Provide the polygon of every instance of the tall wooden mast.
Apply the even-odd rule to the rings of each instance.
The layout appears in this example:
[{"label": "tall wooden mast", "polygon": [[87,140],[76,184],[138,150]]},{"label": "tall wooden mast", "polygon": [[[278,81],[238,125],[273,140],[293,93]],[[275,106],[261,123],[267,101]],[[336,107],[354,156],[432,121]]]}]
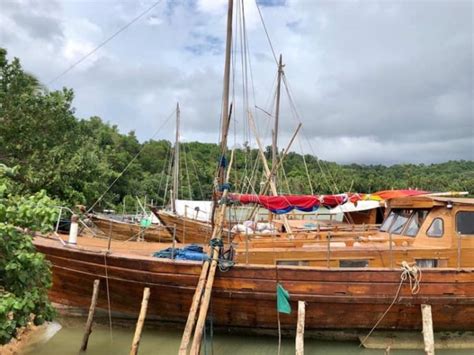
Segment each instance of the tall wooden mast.
[{"label": "tall wooden mast", "polygon": [[225,57],[224,76],[223,80],[224,84],[223,89],[223,97],[221,121],[221,134],[220,139],[221,151],[222,157],[218,177],[219,184],[223,184],[225,175],[225,167],[222,160],[227,149],[227,138],[229,126],[230,113],[229,106],[230,78],[231,55],[232,41],[232,30],[233,8],[233,0],[228,0],[227,29],[226,42]]},{"label": "tall wooden mast", "polygon": [[[272,166],[276,166],[278,163],[278,134],[279,122],[280,102],[281,80],[283,72],[282,56],[280,53],[278,68],[278,77],[277,84],[276,101],[275,114],[275,118],[272,143]],[[276,179],[277,171],[274,171],[272,178],[273,182],[276,183]]]},{"label": "tall wooden mast", "polygon": [[179,155],[180,157],[179,148],[179,141],[180,119],[180,110],[179,103],[177,103],[176,110],[176,132],[174,152],[174,159],[173,180],[173,184],[171,198],[171,203],[172,211],[176,214],[176,201],[178,197],[179,171]]}]

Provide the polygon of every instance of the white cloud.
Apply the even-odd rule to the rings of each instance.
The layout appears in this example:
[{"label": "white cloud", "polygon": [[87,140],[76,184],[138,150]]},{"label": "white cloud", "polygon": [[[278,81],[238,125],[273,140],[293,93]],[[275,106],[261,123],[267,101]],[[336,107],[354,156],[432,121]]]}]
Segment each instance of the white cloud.
[{"label": "white cloud", "polygon": [[[472,2],[330,1],[291,0],[284,2],[259,2],[276,54],[283,53],[286,73],[307,136],[319,158],[346,162],[364,162],[439,161],[445,159],[474,159],[472,138],[474,134],[473,87]],[[219,128],[227,0],[201,0],[197,2],[164,0],[157,7],[65,76],[53,84],[51,88],[70,87],[75,89],[77,114],[82,117],[97,115],[119,126],[122,131],[136,129],[139,139],[146,139],[172,111],[179,100],[182,110],[183,136],[196,140],[216,142]],[[25,68],[47,82],[151,5],[150,1],[92,2],[50,1],[25,3],[21,6],[11,0],[2,0],[6,5],[0,15],[0,45],[8,47],[10,56],[20,57]],[[255,94],[250,90],[250,107],[257,105],[271,111],[276,67],[253,0],[245,0],[247,32],[251,56],[252,76],[248,78],[248,88],[255,87]],[[242,105],[242,78],[240,52],[236,52],[234,113],[237,141],[252,140]],[[285,92],[282,94],[280,145],[285,145],[296,126]],[[258,111],[256,118],[266,145],[270,142],[270,119]],[[160,133],[162,138],[173,139],[173,124]],[[303,144],[308,153],[313,153],[307,144]],[[238,44],[241,38],[233,36]]]}]

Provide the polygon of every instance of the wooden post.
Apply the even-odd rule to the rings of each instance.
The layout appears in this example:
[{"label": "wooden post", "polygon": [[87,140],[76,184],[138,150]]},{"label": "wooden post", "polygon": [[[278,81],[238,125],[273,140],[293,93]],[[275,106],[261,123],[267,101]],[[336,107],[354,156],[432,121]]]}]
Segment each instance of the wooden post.
[{"label": "wooden post", "polygon": [[149,296],[150,298],[150,290],[147,286],[144,290],[142,302],[138,320],[137,323],[135,332],[130,353],[130,355],[135,355],[138,353],[138,349],[140,341],[144,323],[147,311]]},{"label": "wooden post", "polygon": [[435,355],[434,338],[432,320],[431,305],[425,304],[421,304],[423,331],[422,330],[424,340],[425,348],[425,353],[428,355]]},{"label": "wooden post", "polygon": [[330,268],[331,250],[331,245],[330,247],[331,239],[331,234],[332,233],[328,232],[327,237],[327,268]]},{"label": "wooden post", "polygon": [[389,235],[389,239],[390,261],[390,268],[393,269],[393,241],[392,234],[390,231]]},{"label": "wooden post", "polygon": [[93,318],[94,316],[97,299],[99,291],[100,279],[95,279],[94,282],[93,287],[93,291],[88,317],[86,324],[85,331],[82,342],[80,350],[82,351],[86,351],[88,343],[89,337],[92,331]]},{"label": "wooden post", "polygon": [[303,301],[298,301],[298,318],[297,322],[296,343],[296,350],[295,354],[298,355],[303,355],[304,353],[304,343],[305,311],[305,302]]}]

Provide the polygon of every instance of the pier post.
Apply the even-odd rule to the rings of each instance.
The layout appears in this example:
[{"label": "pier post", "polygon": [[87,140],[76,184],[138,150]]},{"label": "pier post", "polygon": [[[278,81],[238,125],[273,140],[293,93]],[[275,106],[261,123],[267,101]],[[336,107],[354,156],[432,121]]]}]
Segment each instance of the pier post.
[{"label": "pier post", "polygon": [[93,318],[94,316],[97,299],[99,291],[100,279],[95,279],[94,282],[93,287],[93,291],[90,308],[89,309],[88,318],[86,324],[85,331],[82,342],[80,350],[82,351],[86,351],[88,343],[89,337],[92,331]]},{"label": "pier post", "polygon": [[303,355],[304,353],[304,338],[305,316],[305,302],[303,301],[298,301],[298,318],[297,323],[296,340],[296,344],[295,354],[298,355]]},{"label": "pier post", "polygon": [[423,329],[423,336],[425,348],[425,353],[428,355],[434,355],[435,353],[434,339],[432,319],[431,305],[425,304],[421,304],[422,319]]},{"label": "pier post", "polygon": [[136,355],[138,352],[139,343],[141,338],[141,334],[143,329],[143,326],[145,319],[147,311],[149,296],[150,298],[150,290],[147,286],[144,290],[142,302],[138,320],[137,323],[135,332],[130,353],[130,355]]}]

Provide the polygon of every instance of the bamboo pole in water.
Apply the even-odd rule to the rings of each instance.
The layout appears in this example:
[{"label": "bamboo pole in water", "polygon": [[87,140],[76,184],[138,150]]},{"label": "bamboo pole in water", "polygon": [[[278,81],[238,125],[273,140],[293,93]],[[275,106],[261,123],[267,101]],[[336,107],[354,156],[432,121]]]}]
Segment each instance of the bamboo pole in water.
[{"label": "bamboo pole in water", "polygon": [[149,296],[150,298],[150,290],[147,286],[144,290],[142,302],[140,311],[133,340],[132,345],[130,352],[130,355],[135,355],[138,353],[138,349],[140,341],[144,323],[147,311]]},{"label": "bamboo pole in water", "polygon": [[97,280],[94,280],[92,297],[87,320],[84,334],[80,350],[82,351],[86,351],[87,349],[89,337],[92,331],[93,318],[94,316],[97,299],[99,291],[100,279],[95,279]]},{"label": "bamboo pole in water", "polygon": [[304,355],[304,338],[305,316],[305,302],[303,301],[298,301],[298,316],[297,325],[295,351],[296,355]]},{"label": "bamboo pole in water", "polygon": [[422,318],[423,332],[422,330],[425,348],[424,349],[427,355],[434,355],[435,353],[434,337],[432,320],[431,305],[425,304],[421,305]]},{"label": "bamboo pole in water", "polygon": [[[210,262],[209,270],[203,295],[201,299],[199,314],[190,353],[193,354],[199,354],[203,332],[213,286],[218,260],[220,248],[219,246],[213,246],[212,259]],[[221,239],[221,235],[226,211],[226,205],[224,201],[220,207],[216,222],[211,239]],[[227,182],[229,179],[234,157],[234,150],[232,150],[226,177]],[[227,199],[228,189],[226,188],[223,193],[222,200]],[[207,264],[209,264],[208,260]]]}]

